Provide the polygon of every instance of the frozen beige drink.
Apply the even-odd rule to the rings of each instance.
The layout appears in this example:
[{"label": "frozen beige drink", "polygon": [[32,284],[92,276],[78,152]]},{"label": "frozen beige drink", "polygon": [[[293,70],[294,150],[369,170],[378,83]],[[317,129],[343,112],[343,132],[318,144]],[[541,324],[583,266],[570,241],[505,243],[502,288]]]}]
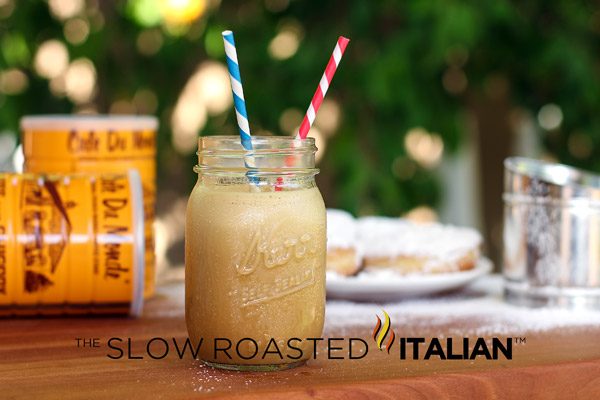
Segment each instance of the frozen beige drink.
[{"label": "frozen beige drink", "polygon": [[314,168],[299,178],[287,177],[279,182],[271,175],[260,184],[245,178],[212,178],[210,169],[199,172],[199,179],[189,199],[186,221],[186,319],[189,335],[193,343],[201,343],[198,357],[209,364],[219,367],[237,369],[280,369],[299,364],[311,357],[314,343],[305,339],[321,337],[324,319],[326,238],[326,216],[323,200],[314,182]]}]

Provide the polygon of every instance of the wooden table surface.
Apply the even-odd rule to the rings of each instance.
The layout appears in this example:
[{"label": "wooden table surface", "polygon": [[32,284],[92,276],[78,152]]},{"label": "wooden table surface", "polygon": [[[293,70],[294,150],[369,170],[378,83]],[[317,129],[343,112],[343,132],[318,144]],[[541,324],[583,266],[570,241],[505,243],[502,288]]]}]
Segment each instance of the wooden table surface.
[{"label": "wooden table surface", "polygon": [[[319,357],[296,369],[267,373],[247,373],[214,370],[189,357],[181,359],[172,351],[165,359],[109,359],[106,343],[110,337],[132,338],[132,355],[141,355],[146,344],[153,337],[175,338],[182,341],[186,337],[181,282],[160,287],[158,295],[148,301],[142,318],[78,318],[12,319],[0,320],[0,398],[55,399],[128,399],[216,397],[254,399],[279,398],[364,399],[381,398],[431,399],[454,398],[479,399],[487,398],[600,399],[600,316],[593,314],[588,323],[575,318],[575,324],[531,324],[531,330],[522,324],[528,315],[540,322],[549,314],[525,314],[518,310],[520,322],[503,328],[502,321],[482,310],[477,310],[481,315],[459,312],[434,318],[429,314],[412,313],[410,319],[402,319],[401,314],[414,308],[435,309],[435,300],[441,305],[440,313],[447,313],[448,302],[457,301],[456,308],[465,309],[458,299],[462,294],[430,300],[424,306],[409,302],[386,305],[402,324],[394,327],[397,336],[453,337],[482,335],[487,338],[495,335],[489,328],[499,329],[504,336],[525,337],[526,343],[515,343],[513,360],[400,360],[398,356],[388,355],[373,346],[365,358],[358,360],[329,360]],[[343,322],[345,313],[353,313],[351,303],[328,303],[325,337],[363,337],[372,344],[373,314]],[[99,338],[99,348],[78,348],[76,338]],[[376,312],[381,309],[378,305],[362,305],[354,312],[363,313],[370,308]],[[511,318],[504,308],[503,319]]]}]

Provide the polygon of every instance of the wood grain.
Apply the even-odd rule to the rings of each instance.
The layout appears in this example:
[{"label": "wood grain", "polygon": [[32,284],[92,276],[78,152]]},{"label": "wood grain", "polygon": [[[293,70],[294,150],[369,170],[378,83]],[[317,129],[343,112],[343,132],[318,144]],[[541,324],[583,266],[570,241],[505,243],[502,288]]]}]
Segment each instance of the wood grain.
[{"label": "wood grain", "polygon": [[[141,355],[147,341],[154,337],[184,339],[186,335],[182,304],[175,294],[182,291],[178,285],[160,289],[160,295],[148,302],[143,318],[137,319],[103,318],[61,318],[0,320],[0,398],[59,399],[149,399],[182,399],[198,397],[213,397],[250,399],[283,398],[287,400],[312,398],[323,399],[447,399],[522,398],[545,399],[600,399],[600,326],[529,333],[525,345],[515,345],[513,360],[485,361],[402,360],[374,349],[362,360],[330,360],[318,358],[297,369],[272,373],[243,373],[214,370],[189,357],[180,359],[172,352],[165,359],[113,360],[107,357],[106,341],[111,337],[133,338],[133,355]],[[368,338],[372,329],[370,325],[327,331],[327,336],[352,336]],[[99,348],[76,348],[75,338],[97,337],[103,345]],[[419,336],[449,335],[454,326],[448,325],[442,330],[423,331],[420,324]],[[408,326],[401,334],[414,334]]]}]

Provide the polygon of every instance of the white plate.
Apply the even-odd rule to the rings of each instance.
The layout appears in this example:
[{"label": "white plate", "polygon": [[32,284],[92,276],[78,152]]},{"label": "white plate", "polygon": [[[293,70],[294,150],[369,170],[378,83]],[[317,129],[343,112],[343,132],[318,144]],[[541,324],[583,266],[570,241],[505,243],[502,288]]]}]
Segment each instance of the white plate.
[{"label": "white plate", "polygon": [[389,270],[373,272],[361,272],[357,276],[347,277],[331,272],[327,273],[326,285],[328,298],[367,301],[386,301],[410,297],[426,295],[460,288],[491,271],[493,266],[489,259],[481,258],[473,270],[458,272],[423,275],[416,274],[406,275],[400,275]]}]

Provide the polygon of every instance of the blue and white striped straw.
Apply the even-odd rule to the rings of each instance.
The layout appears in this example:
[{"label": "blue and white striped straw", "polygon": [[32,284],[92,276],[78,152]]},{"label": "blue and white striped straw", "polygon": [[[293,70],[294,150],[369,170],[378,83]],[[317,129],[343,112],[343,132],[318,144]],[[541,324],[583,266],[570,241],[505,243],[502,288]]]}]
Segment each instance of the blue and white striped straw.
[{"label": "blue and white striped straw", "polygon": [[245,102],[243,91],[240,71],[238,62],[236,49],[234,40],[234,36],[232,31],[227,30],[222,32],[223,37],[227,63],[229,72],[236,114],[242,146],[243,146],[245,150],[252,150],[252,143]]}]

